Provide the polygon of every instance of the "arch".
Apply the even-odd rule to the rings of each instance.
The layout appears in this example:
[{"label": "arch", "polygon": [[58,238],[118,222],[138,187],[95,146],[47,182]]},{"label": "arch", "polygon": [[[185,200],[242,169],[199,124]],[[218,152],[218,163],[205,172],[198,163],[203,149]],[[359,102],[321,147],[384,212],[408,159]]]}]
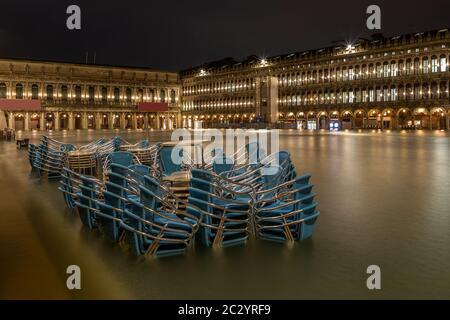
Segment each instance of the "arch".
[{"label": "arch", "polygon": [[430,129],[441,130],[446,128],[446,113],[445,108],[441,107],[433,107],[435,108],[431,109],[430,116],[431,126],[430,124]]},{"label": "arch", "polygon": [[428,109],[426,108],[420,107],[422,108],[416,108],[413,110],[414,120],[414,127],[418,129],[425,129],[430,127],[430,114]]},{"label": "arch", "polygon": [[101,129],[109,129],[109,118],[107,113],[103,113],[101,116],[100,123]]},{"label": "arch", "polygon": [[112,129],[119,129],[121,128],[121,124],[120,115],[118,113],[114,113],[112,116]]},{"label": "arch", "polygon": [[79,130],[83,129],[82,128],[82,114],[80,113],[75,113],[74,116],[74,129]]},{"label": "arch", "polygon": [[128,113],[125,116],[125,129],[133,129],[133,119],[132,114]]},{"label": "arch", "polygon": [[59,118],[59,129],[61,130],[65,130],[69,129],[69,117],[67,113],[60,113]]},{"label": "arch", "polygon": [[328,129],[329,117],[327,112],[325,111],[320,111],[319,113],[318,111],[317,117],[318,125],[318,129]]},{"label": "arch", "polygon": [[367,113],[367,121],[366,128],[371,129],[376,129],[380,127],[379,120],[381,120],[381,111],[377,108],[371,108]]},{"label": "arch", "polygon": [[340,117],[342,129],[347,130],[353,129],[353,120],[354,122],[353,112],[350,110],[344,110],[343,112],[342,110]]},{"label": "arch", "polygon": [[359,129],[364,128],[365,124],[364,122],[365,117],[365,113],[366,114],[364,109],[356,109],[354,113],[354,127],[355,129]]},{"label": "arch", "polygon": [[54,128],[54,123],[55,121],[54,116],[52,112],[49,112],[45,114],[45,130],[53,130]]},{"label": "arch", "polygon": [[40,117],[39,113],[32,113],[30,117],[30,130],[35,131],[40,129]]},{"label": "arch", "polygon": [[308,111],[306,115],[307,125],[307,129],[310,130],[317,130],[317,116],[315,112],[313,111]]},{"label": "arch", "polygon": [[408,108],[400,108],[397,112],[397,125],[398,129],[413,129],[414,127],[414,119],[413,112]]},{"label": "arch", "polygon": [[87,116],[87,129],[96,129],[96,118],[94,113],[88,113]]},{"label": "arch", "polygon": [[143,114],[140,114],[136,115],[137,120],[136,122],[137,126],[136,129],[144,129],[145,125],[145,119]]},{"label": "arch", "polygon": [[16,131],[23,131],[26,129],[25,126],[25,116],[21,113],[15,113],[14,116],[14,127]]}]

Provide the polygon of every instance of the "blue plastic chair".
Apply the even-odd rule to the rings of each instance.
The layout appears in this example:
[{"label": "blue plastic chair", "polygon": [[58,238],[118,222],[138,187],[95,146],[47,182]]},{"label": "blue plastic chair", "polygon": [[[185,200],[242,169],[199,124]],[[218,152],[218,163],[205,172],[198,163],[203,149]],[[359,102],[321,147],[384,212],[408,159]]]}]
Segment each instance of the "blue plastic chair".
[{"label": "blue plastic chair", "polygon": [[189,191],[188,204],[188,213],[202,218],[198,234],[201,242],[208,247],[225,247],[244,244],[247,240],[250,232],[249,228],[250,210],[250,201],[246,198],[243,202],[235,197],[232,190],[220,190],[221,178],[205,170],[193,169]]}]

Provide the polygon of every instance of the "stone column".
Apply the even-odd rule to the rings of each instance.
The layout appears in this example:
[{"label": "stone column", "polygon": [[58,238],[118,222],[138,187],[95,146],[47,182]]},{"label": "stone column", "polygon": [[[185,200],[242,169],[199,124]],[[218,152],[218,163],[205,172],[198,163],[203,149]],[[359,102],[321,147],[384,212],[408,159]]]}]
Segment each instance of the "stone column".
[{"label": "stone column", "polygon": [[108,115],[108,129],[113,129],[113,115],[114,114],[110,113]]},{"label": "stone column", "polygon": [[120,113],[120,129],[125,129],[126,127],[126,120],[125,113],[121,112],[123,113]]},{"label": "stone column", "polygon": [[101,129],[102,117],[102,113],[101,115],[98,111],[95,115],[95,129]]},{"label": "stone column", "polygon": [[25,113],[24,126],[24,131],[28,131],[30,130],[29,117],[30,117],[29,112],[27,112]]},{"label": "stone column", "polygon": [[88,125],[87,112],[83,112],[82,116],[82,120],[81,129],[88,129]]},{"label": "stone column", "polygon": [[148,113],[145,113],[144,118],[144,129],[147,130],[149,129],[149,118]]},{"label": "stone column", "polygon": [[156,115],[156,128],[154,129],[161,129],[160,119],[160,115],[158,112]]},{"label": "stone column", "polygon": [[75,129],[74,116],[72,112],[70,112],[68,116],[69,117],[68,122],[68,128],[69,130],[73,130]]},{"label": "stone column", "polygon": [[8,117],[8,128],[13,129],[14,129],[15,125],[15,121],[14,117],[15,117],[13,112],[9,112]]},{"label": "stone column", "polygon": [[43,112],[41,112],[39,120],[39,129],[40,131],[44,131],[46,129],[45,126],[45,113]]},{"label": "stone column", "polygon": [[54,115],[54,130],[58,130],[60,129],[60,125],[59,112],[55,112]]},{"label": "stone column", "polygon": [[132,116],[133,122],[132,129],[136,130],[137,128],[137,116],[135,112]]}]

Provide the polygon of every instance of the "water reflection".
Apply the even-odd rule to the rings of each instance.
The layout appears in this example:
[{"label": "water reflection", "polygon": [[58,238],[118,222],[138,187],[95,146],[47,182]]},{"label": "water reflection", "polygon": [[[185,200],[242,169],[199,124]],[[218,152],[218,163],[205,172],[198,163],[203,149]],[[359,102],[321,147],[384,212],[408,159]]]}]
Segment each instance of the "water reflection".
[{"label": "water reflection", "polygon": [[[65,208],[56,182],[42,181],[30,176],[26,150],[16,150],[14,143],[0,142],[0,258],[0,298],[184,298],[293,299],[318,298],[450,298],[449,206],[450,172],[448,163],[450,148],[449,134],[444,132],[341,132],[331,133],[288,130],[280,133],[280,147],[290,151],[298,171],[312,173],[322,213],[313,239],[290,247],[256,240],[243,247],[215,250],[206,249],[198,245],[185,256],[166,259],[144,259],[134,257],[122,248],[106,240],[97,232],[91,232],[82,227],[75,213]],[[55,139],[82,145],[97,138],[121,135],[131,142],[146,138],[153,142],[169,140],[171,132],[151,131],[96,131],[52,132]],[[83,288],[81,292],[69,293],[65,287],[65,267],[69,264],[80,264],[83,274]],[[365,286],[367,265],[378,264],[382,270],[382,292],[369,292]],[[30,140],[37,142],[41,135],[33,133]]]}]

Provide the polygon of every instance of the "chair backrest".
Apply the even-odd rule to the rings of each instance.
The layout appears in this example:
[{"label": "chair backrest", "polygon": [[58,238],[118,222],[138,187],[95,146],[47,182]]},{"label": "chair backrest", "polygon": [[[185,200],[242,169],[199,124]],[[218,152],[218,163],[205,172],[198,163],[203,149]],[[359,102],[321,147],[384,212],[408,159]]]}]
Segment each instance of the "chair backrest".
[{"label": "chair backrest", "polygon": [[[165,197],[164,191],[161,187],[159,181],[154,178],[149,176],[144,176],[144,188],[141,188],[141,200],[146,206],[154,210],[156,210],[161,204],[157,197],[161,198],[161,199]],[[144,194],[142,191],[144,189]]]},{"label": "chair backrest", "polygon": [[140,164],[136,164],[128,167],[130,169],[129,172],[130,177],[135,180],[139,183],[144,184],[144,177],[149,175],[150,173],[150,167],[145,165]]},{"label": "chair backrest", "polygon": [[266,153],[264,149],[261,148],[259,142],[251,142],[246,145],[246,151],[248,156],[249,162],[249,164],[253,164],[258,163],[263,159],[266,157]]},{"label": "chair backrest", "polygon": [[116,152],[111,153],[110,157],[111,161],[111,164],[119,164],[127,167],[133,164],[133,154],[129,152],[118,151]]},{"label": "chair backrest", "polygon": [[220,174],[224,172],[232,170],[234,166],[233,159],[230,158],[225,155],[219,155],[213,158],[213,170],[216,174]]},{"label": "chair backrest", "polygon": [[177,164],[172,161],[172,153],[175,149],[174,153],[178,152],[179,155],[181,159],[183,155],[183,150],[182,148],[167,146],[163,146],[161,149],[159,154],[160,160],[159,162],[161,166],[161,170],[164,175],[169,175],[175,172],[180,171],[181,171],[181,163]]},{"label": "chair backrest", "polygon": [[[140,186],[140,202],[146,207],[155,211],[160,207],[161,207],[161,202],[156,198],[159,196],[158,193],[144,186]],[[153,216],[154,215],[150,216],[147,210],[145,210],[145,218],[149,220],[153,220]]]}]

